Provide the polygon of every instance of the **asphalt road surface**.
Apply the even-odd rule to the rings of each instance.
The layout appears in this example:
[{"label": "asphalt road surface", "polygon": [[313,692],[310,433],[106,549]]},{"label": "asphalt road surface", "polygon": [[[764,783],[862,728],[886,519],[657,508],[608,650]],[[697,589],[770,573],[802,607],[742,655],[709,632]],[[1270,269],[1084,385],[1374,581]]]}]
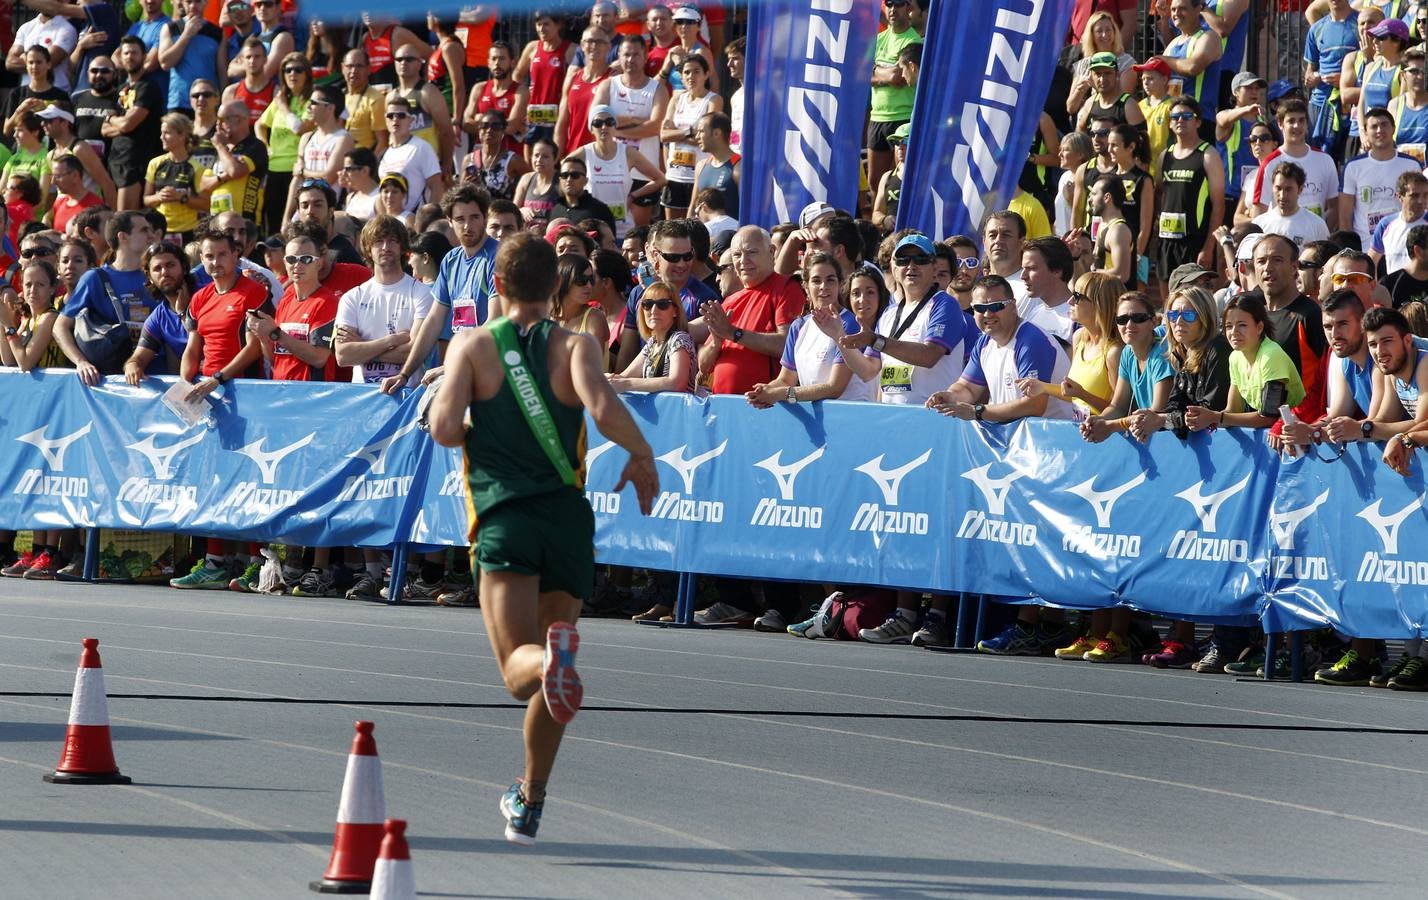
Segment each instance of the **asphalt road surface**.
[{"label": "asphalt road surface", "polygon": [[[389,815],[406,819],[419,892],[428,897],[1068,897],[1075,898],[1417,896],[1428,824],[1427,695],[1256,682],[1127,666],[947,654],[739,632],[671,631],[604,619],[581,623],[586,707],[567,733],[535,849],[505,843],[497,798],[521,770],[520,713],[502,688],[478,611],[140,588],[3,581],[0,593],[0,896],[8,898],[303,897],[325,868],[354,719],[375,720]],[[55,786],[40,781],[58,762],[81,637],[100,638],[117,761],[133,786]]]}]

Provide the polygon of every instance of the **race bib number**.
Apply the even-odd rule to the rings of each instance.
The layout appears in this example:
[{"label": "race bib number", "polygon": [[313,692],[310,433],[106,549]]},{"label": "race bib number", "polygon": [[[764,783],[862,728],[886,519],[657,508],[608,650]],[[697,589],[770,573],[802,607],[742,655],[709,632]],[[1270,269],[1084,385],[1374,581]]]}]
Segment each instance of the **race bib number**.
[{"label": "race bib number", "polygon": [[[305,343],[309,341],[310,331],[310,323],[302,322],[280,322],[277,326],[292,339]],[[275,355],[290,355],[290,351],[275,341],[274,348]]]},{"label": "race bib number", "polygon": [[616,204],[607,204],[614,218],[618,221],[623,221],[626,217],[626,205],[622,203]]},{"label": "race bib number", "polygon": [[458,298],[453,301],[452,310],[452,320],[451,325],[453,332],[474,328],[478,325],[476,301],[472,298]]},{"label": "race bib number", "polygon": [[1368,230],[1371,234],[1375,230],[1382,220],[1396,212],[1396,210],[1386,210],[1377,212],[1368,212],[1367,217]]},{"label": "race bib number", "polygon": [[1182,212],[1176,212],[1162,211],[1159,218],[1159,238],[1173,240],[1183,239],[1187,232],[1187,214]]},{"label": "race bib number", "polygon": [[372,362],[363,366],[363,381],[368,384],[379,383],[388,377],[399,373],[401,364],[382,362]]},{"label": "race bib number", "polygon": [[528,121],[530,125],[543,127],[556,125],[558,110],[558,105],[543,105],[531,105],[528,109]]},{"label": "race bib number", "polygon": [[670,166],[673,168],[694,168],[696,155],[694,151],[677,148],[671,151],[670,160]]},{"label": "race bib number", "polygon": [[216,215],[234,210],[234,202],[231,193],[225,192],[216,192],[211,196],[210,209],[211,214]]},{"label": "race bib number", "polygon": [[148,315],[148,309],[134,296],[124,296],[123,301],[128,313],[126,324],[132,340],[137,342],[142,334],[142,327]]},{"label": "race bib number", "polygon": [[1246,165],[1241,167],[1241,192],[1248,192],[1252,190],[1259,165]]},{"label": "race bib number", "polygon": [[911,391],[911,386],[913,367],[908,365],[893,365],[882,368],[880,377],[881,389],[884,394],[892,394],[907,393]]}]

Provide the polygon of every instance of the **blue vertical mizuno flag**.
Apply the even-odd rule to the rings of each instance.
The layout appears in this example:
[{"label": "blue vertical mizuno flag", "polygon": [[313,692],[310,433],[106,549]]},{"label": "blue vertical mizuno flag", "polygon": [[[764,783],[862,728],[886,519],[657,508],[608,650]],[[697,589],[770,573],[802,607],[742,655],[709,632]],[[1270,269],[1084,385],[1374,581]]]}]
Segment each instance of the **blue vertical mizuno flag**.
[{"label": "blue vertical mizuno flag", "polygon": [[743,158],[740,203],[742,222],[767,227],[794,220],[806,204],[821,200],[848,211],[856,208],[865,117],[869,99],[879,9],[871,0],[767,0],[750,8],[746,53],[747,84],[742,137]]},{"label": "blue vertical mizuno flag", "polygon": [[896,218],[897,228],[914,227],[937,239],[956,234],[975,234],[986,214],[1003,207],[1013,194],[1032,142],[1070,22],[1074,0],[995,0],[985,3],[948,2],[932,3],[924,44],[901,197]]}]

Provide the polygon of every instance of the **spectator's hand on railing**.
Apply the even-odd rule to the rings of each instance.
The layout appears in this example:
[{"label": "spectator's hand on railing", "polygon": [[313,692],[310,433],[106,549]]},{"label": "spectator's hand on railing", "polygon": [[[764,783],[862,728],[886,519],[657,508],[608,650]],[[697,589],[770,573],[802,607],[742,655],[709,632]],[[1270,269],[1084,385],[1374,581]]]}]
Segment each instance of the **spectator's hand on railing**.
[{"label": "spectator's hand on railing", "polygon": [[1223,418],[1223,414],[1201,406],[1191,406],[1186,409],[1185,418],[1187,428],[1192,431],[1198,431],[1217,426]]},{"label": "spectator's hand on railing", "polygon": [[1405,477],[1410,476],[1410,464],[1414,448],[1410,448],[1402,439],[1404,435],[1398,435],[1386,442],[1385,448],[1382,458],[1384,463],[1395,472]]},{"label": "spectator's hand on railing", "polygon": [[1291,424],[1286,422],[1281,429],[1281,438],[1285,446],[1289,448],[1291,456],[1297,452],[1297,448],[1316,443],[1314,436],[1317,426],[1301,422]]},{"label": "spectator's hand on railing", "polygon": [[775,385],[760,383],[745,393],[746,400],[754,407],[760,409],[772,408],[779,400],[780,390],[786,396],[787,388],[781,389]]},{"label": "spectator's hand on railing", "polygon": [[98,385],[103,377],[97,368],[91,363],[86,361],[76,365],[76,373],[83,384],[90,387]]},{"label": "spectator's hand on railing", "polygon": [[436,366],[426,371],[421,380],[421,384],[429,387],[438,379],[442,377],[444,373],[444,366]]},{"label": "spectator's hand on railing", "polygon": [[127,383],[131,386],[136,386],[145,378],[145,372],[143,367],[139,365],[137,361],[132,359],[125,361],[124,368],[124,375]]},{"label": "spectator's hand on railing", "polygon": [[220,386],[220,382],[214,377],[206,377],[193,387],[185,397],[186,402],[191,403],[195,403],[205,398]]},{"label": "spectator's hand on railing", "polygon": [[1323,424],[1324,433],[1330,441],[1337,443],[1345,443],[1362,439],[1363,435],[1362,429],[1359,421],[1349,416],[1338,416],[1326,420]]},{"label": "spectator's hand on railing", "polygon": [[1131,414],[1130,418],[1129,431],[1135,439],[1143,443],[1148,442],[1150,436],[1164,427],[1166,420],[1165,415],[1148,410],[1142,409]]},{"label": "spectator's hand on railing", "polygon": [[975,420],[975,408],[973,404],[956,400],[950,392],[944,391],[935,393],[929,397],[926,403],[927,407],[945,416],[957,418],[967,421]]},{"label": "spectator's hand on railing", "polygon": [[1092,416],[1080,425],[1081,436],[1089,443],[1100,443],[1118,430],[1109,421],[1099,416]]},{"label": "spectator's hand on railing", "polygon": [[406,383],[408,379],[399,373],[386,377],[380,384],[380,392],[387,395],[395,395]]}]

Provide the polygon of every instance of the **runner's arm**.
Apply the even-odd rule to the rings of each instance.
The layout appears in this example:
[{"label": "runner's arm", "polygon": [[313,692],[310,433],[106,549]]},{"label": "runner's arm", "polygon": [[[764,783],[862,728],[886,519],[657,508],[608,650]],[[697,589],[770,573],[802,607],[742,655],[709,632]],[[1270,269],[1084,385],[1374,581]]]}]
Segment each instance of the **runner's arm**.
[{"label": "runner's arm", "polygon": [[660,486],[651,449],[633,418],[606,379],[602,363],[603,351],[588,334],[572,337],[571,354],[572,384],[578,396],[594,420],[599,431],[626,450],[630,457],[615,488],[619,493],[627,482],[634,485],[642,513],[648,515]]}]

